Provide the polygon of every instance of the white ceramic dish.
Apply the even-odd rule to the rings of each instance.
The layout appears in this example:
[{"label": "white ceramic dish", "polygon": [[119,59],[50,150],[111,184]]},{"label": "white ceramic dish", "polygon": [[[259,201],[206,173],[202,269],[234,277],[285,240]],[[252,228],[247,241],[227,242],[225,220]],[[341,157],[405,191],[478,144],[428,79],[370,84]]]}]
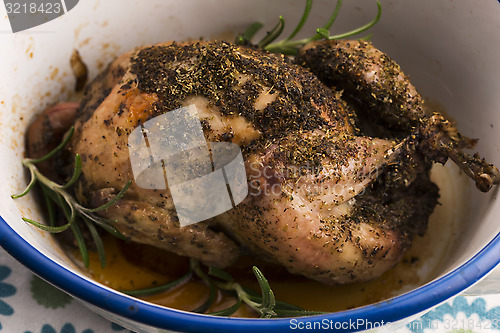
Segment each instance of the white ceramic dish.
[{"label": "white ceramic dish", "polygon": [[[292,23],[302,14],[302,1],[234,1],[230,0],[150,1],[146,2],[85,0],[61,17],[38,27],[13,34],[2,8],[0,19],[0,109],[2,130],[0,134],[0,172],[2,179],[0,186],[0,244],[22,263],[48,281],[77,298],[104,316],[136,331],[153,332],[171,330],[204,332],[209,331],[285,331],[291,329],[290,320],[260,320],[216,318],[164,308],[123,295],[85,277],[66,256],[48,235],[24,223],[21,219],[22,214],[41,219],[40,211],[32,196],[13,202],[9,195],[19,192],[27,183],[20,161],[24,152],[24,131],[32,116],[51,103],[69,98],[74,83],[68,60],[74,48],[79,49],[93,76],[115,56],[134,47],[172,39],[179,40],[190,38],[221,38],[243,30],[255,20],[272,25],[279,14]],[[500,166],[500,93],[500,67],[497,62],[500,51],[500,5],[499,1],[437,0],[383,0],[383,18],[372,31],[374,44],[389,54],[400,64],[422,94],[439,103],[457,122],[461,131],[466,135],[480,139],[477,149],[488,161]],[[346,323],[360,319],[372,323],[403,322],[473,285],[495,267],[500,261],[500,202],[496,200],[497,190],[484,194],[474,190],[471,182],[467,191],[468,226],[454,252],[444,263],[433,281],[407,293],[373,305],[316,317],[306,318],[298,321]],[[346,1],[334,28],[341,32],[363,24],[374,16],[376,7],[373,0]],[[329,1],[316,1],[308,26],[313,29],[324,22],[334,4]],[[353,327],[344,325],[336,328],[347,331]],[[368,327],[356,326],[360,330]]]}]

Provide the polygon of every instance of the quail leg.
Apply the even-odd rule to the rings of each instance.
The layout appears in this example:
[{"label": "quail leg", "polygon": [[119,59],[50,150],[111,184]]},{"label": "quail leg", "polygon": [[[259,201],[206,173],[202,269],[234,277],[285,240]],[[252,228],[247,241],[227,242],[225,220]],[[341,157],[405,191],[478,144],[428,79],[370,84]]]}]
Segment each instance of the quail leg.
[{"label": "quail leg", "polygon": [[392,59],[369,43],[364,41],[332,40],[311,43],[302,48],[295,60],[299,65],[308,68],[333,90],[343,90],[343,96],[360,110],[363,115],[383,126],[389,137],[400,138],[411,136],[424,156],[432,161],[444,163],[450,158],[471,178],[475,181],[479,190],[486,192],[495,184],[500,183],[500,173],[497,168],[477,155],[471,156],[461,150],[473,147],[475,141],[461,135],[453,123],[438,112],[429,113],[423,107],[423,100],[401,69]]}]

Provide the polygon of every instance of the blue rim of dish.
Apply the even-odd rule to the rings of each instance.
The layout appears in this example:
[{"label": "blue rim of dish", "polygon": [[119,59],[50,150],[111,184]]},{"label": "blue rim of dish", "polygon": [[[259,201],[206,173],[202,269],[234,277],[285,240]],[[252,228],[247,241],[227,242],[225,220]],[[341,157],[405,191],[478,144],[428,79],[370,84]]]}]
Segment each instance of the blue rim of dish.
[{"label": "blue rim of dish", "polygon": [[102,309],[137,322],[157,328],[181,331],[198,332],[256,332],[283,332],[304,327],[308,323],[319,329],[334,328],[340,332],[347,332],[361,330],[385,323],[394,322],[415,315],[440,303],[462,291],[484,276],[500,262],[500,233],[473,257],[460,267],[440,278],[405,294],[384,301],[350,310],[317,316],[297,318],[292,322],[290,318],[269,320],[219,317],[209,316],[169,309],[129,297],[118,292],[114,292],[97,284],[91,282],[56,263],[41,253],[13,230],[0,215],[0,245],[19,261],[42,278],[70,294]]}]

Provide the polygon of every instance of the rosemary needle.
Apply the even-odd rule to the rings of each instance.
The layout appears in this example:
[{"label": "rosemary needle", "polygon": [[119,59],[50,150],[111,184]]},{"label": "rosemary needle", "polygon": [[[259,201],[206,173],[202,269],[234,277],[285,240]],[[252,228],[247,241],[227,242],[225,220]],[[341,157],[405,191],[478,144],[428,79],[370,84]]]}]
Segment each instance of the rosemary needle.
[{"label": "rosemary needle", "polygon": [[[76,154],[74,158],[74,168],[72,176],[65,184],[61,185],[56,183],[45,176],[37,169],[36,164],[47,160],[56,156],[69,142],[74,132],[73,126],[67,133],[61,143],[54,149],[44,156],[38,159],[26,158],[22,160],[22,164],[29,170],[30,176],[30,180],[26,188],[19,194],[10,196],[14,199],[22,197],[28,194],[37,183],[40,185],[48,211],[49,224],[47,225],[31,219],[23,217],[24,221],[51,233],[59,233],[71,229],[81,254],[85,267],[89,266],[88,248],[80,227],[78,220],[82,221],[89,231],[98,253],[102,267],[106,266],[106,261],[103,243],[95,226],[99,226],[117,237],[124,238],[124,236],[112,225],[113,221],[101,217],[95,214],[95,212],[105,210],[120,200],[131,185],[130,180],[119,193],[107,203],[97,208],[87,208],[79,204],[77,201],[67,190],[78,181],[81,174],[82,164],[79,154]],[[54,207],[56,206],[60,208],[66,220],[66,224],[59,226],[55,226],[55,216]]]},{"label": "rosemary needle", "polygon": [[[379,1],[376,2],[377,6],[377,13],[374,19],[368,23],[362,26],[347,32],[331,35],[329,30],[335,21],[339,13],[342,4],[342,0],[337,0],[334,10],[325,25],[315,30],[314,34],[310,37],[297,40],[292,40],[302,29],[308,18],[312,7],[313,0],[307,0],[303,14],[300,20],[290,36],[278,42],[274,42],[281,34],[285,25],[284,17],[280,16],[277,25],[270,31],[266,35],[263,39],[256,44],[259,47],[274,53],[281,53],[287,55],[296,55],[299,49],[305,45],[311,42],[322,39],[330,40],[335,39],[341,39],[354,36],[366,31],[375,25],[381,19],[382,8]],[[254,23],[249,27],[245,33],[238,36],[235,43],[241,45],[250,44],[250,40],[263,25],[259,23]],[[364,37],[360,39],[366,39],[370,37]]]},{"label": "rosemary needle", "polygon": [[[123,292],[129,295],[138,297],[150,295],[168,291],[181,285],[190,280],[194,274],[208,285],[210,289],[209,296],[206,302],[196,309],[192,310],[193,312],[204,313],[215,316],[230,316],[240,309],[243,303],[259,314],[263,318],[270,318],[324,314],[324,312],[311,311],[283,302],[277,301],[268,281],[260,270],[254,266],[253,271],[261,290],[260,294],[239,284],[230,274],[223,270],[215,267],[208,267],[208,274],[203,268],[199,261],[190,258],[190,267],[189,271],[179,278],[166,284],[154,287]],[[207,312],[215,302],[216,294],[217,289],[236,298],[235,303],[227,308],[213,312]]]}]

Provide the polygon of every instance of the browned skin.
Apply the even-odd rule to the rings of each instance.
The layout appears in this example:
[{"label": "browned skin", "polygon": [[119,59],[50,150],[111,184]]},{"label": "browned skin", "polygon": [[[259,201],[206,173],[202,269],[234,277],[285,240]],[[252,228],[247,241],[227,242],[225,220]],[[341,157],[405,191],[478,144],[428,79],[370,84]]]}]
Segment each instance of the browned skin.
[{"label": "browned skin", "polygon": [[[212,141],[233,141],[249,151],[259,149],[265,142],[259,138],[286,135],[285,131],[290,125],[299,129],[327,127],[347,134],[350,130],[347,113],[327,89],[326,96],[315,92],[317,87],[324,89],[323,85],[310,74],[295,66],[292,71],[279,67],[284,62],[282,57],[264,54],[260,51],[244,48],[237,49],[227,44],[171,44],[167,43],[133,52],[116,60],[105,73],[90,85],[83,101],[71,149],[83,157],[82,179],[77,194],[79,199],[90,204],[98,205],[117,192],[129,180],[133,180],[127,145],[128,134],[139,124],[162,113],[185,105],[197,104],[208,138]],[[214,231],[205,223],[180,228],[169,190],[151,190],[140,188],[134,182],[122,201],[106,211],[105,216],[118,221],[117,228],[132,240],[157,246],[179,254],[194,257],[209,265],[224,267],[235,261],[239,253],[239,246],[222,232]],[[288,119],[285,124],[277,114],[287,115]],[[308,91],[306,100],[300,93],[301,89]],[[306,83],[315,82],[316,86],[304,87]],[[285,83],[285,77],[292,79],[290,83]],[[274,132],[269,129],[283,128]]]},{"label": "browned skin", "polygon": [[424,109],[421,97],[397,64],[385,54],[376,48],[370,43],[362,41],[336,40],[310,43],[301,49],[295,61],[313,72],[327,85],[335,90],[342,90],[346,99],[358,108],[358,116],[370,120],[383,126],[391,136],[405,137],[411,135],[416,136],[421,150],[427,158],[444,164],[449,157],[470,177],[476,182],[477,188],[484,192],[500,182],[500,173],[497,168],[481,159],[476,155],[470,156],[462,152],[462,148],[471,148],[475,141],[460,135],[453,123],[437,112],[427,113]]},{"label": "browned skin", "polygon": [[[89,85],[82,101],[70,150],[83,156],[82,178],[76,190],[76,197],[86,205],[97,206],[109,200],[133,177],[127,147],[127,135],[141,123],[174,109],[192,104],[197,106],[207,140],[233,142],[241,147],[245,159],[250,195],[234,209],[211,220],[180,228],[169,190],[146,190],[133,183],[123,199],[104,213],[105,217],[117,220],[116,227],[133,241],[149,244],[220,267],[228,266],[237,259],[242,248],[249,249],[261,257],[284,266],[290,271],[329,284],[371,280],[396,264],[410,245],[414,236],[425,232],[428,218],[438,200],[438,189],[428,178],[433,159],[441,161],[444,150],[434,143],[448,137],[452,141],[462,142],[453,125],[443,120],[434,121],[420,109],[420,97],[397,66],[391,62],[389,73],[379,70],[386,65],[385,56],[367,44],[314,44],[306,47],[296,60],[300,67],[282,56],[220,42],[189,43],[166,43],[135,50],[118,58]],[[356,54],[357,59],[347,56],[339,60],[326,55],[332,47]],[[360,118],[375,115],[382,120],[376,129],[363,125]],[[393,105],[387,102],[387,87],[398,87],[390,90]],[[323,82],[301,66],[311,67]],[[382,75],[386,75],[381,88],[376,85]],[[314,68],[315,61],[322,61],[322,67]],[[372,91],[375,99],[366,98]],[[435,119],[445,119],[435,113]],[[438,131],[435,122],[442,124]]]}]

